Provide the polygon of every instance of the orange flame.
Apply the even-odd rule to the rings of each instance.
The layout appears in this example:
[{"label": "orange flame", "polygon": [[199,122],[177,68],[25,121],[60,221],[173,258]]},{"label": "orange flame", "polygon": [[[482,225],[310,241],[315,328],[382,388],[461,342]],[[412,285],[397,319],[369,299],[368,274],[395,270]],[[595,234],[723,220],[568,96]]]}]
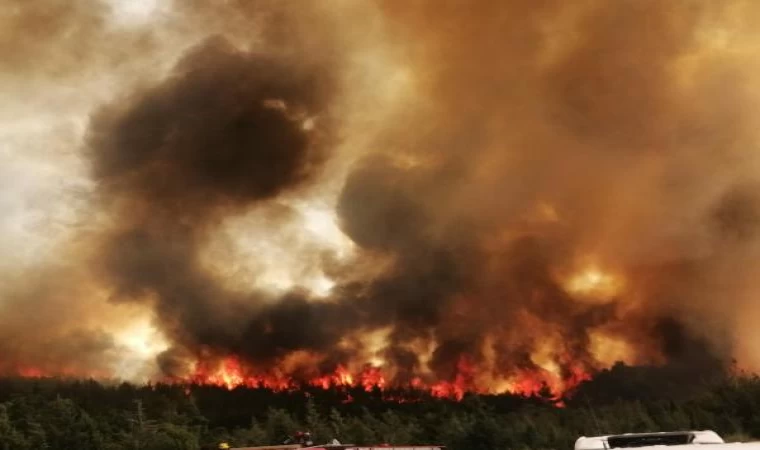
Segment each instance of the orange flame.
[{"label": "orange flame", "polygon": [[66,378],[91,379],[109,379],[110,375],[104,372],[92,370],[85,371],[72,367],[62,367],[51,370],[42,367],[28,366],[22,366],[9,373],[11,373],[24,378],[34,378],[38,379],[59,377]]},{"label": "orange flame", "polygon": [[[464,356],[459,359],[453,379],[427,383],[417,376],[404,386],[389,385],[380,367],[367,366],[354,374],[344,366],[338,365],[333,373],[320,376],[305,381],[306,385],[322,389],[339,388],[360,388],[367,392],[378,390],[383,393],[389,388],[404,388],[414,391],[427,392],[430,396],[443,399],[461,400],[466,393],[482,393],[499,394],[508,393],[524,396],[534,396],[549,391],[549,399],[558,402],[583,381],[590,379],[591,375],[580,366],[572,366],[564,378],[549,372],[540,370],[519,372],[511,377],[512,382],[500,389],[479,385],[476,381],[476,367],[468,357]],[[239,387],[266,388],[278,391],[296,390],[303,385],[290,378],[271,374],[263,374],[251,375],[236,357],[225,358],[213,371],[204,365],[197,366],[195,373],[187,379],[173,381],[218,386],[231,390]],[[389,394],[382,397],[387,400],[400,402],[405,400]],[[346,402],[352,401],[353,397],[346,391]]]},{"label": "orange flame", "polygon": [[[381,368],[369,365],[354,373],[339,364],[333,373],[315,377],[305,381],[298,381],[286,376],[269,373],[255,373],[236,357],[226,357],[214,366],[204,363],[196,364],[194,373],[187,377],[164,380],[173,383],[218,386],[230,390],[241,387],[250,388],[264,388],[278,392],[299,390],[304,385],[322,389],[340,388],[344,390],[344,404],[354,401],[349,389],[360,388],[367,392],[379,391],[384,400],[401,403],[421,400],[426,395],[437,398],[460,401],[467,393],[494,394],[511,394],[529,397],[539,395],[559,406],[563,406],[562,399],[568,397],[580,383],[591,379],[591,373],[579,364],[570,364],[565,368],[564,376],[539,368],[532,370],[522,370],[504,377],[510,381],[497,387],[476,381],[477,367],[467,356],[461,356],[451,379],[428,382],[417,376],[404,385],[389,384]],[[85,376],[70,370],[59,370],[54,373],[35,367],[24,366],[16,370],[17,375],[27,378],[44,378],[60,376],[81,378]],[[398,388],[423,394],[405,396],[391,390]],[[89,374],[89,378],[107,378]],[[185,386],[185,392],[189,395],[189,387]]]}]

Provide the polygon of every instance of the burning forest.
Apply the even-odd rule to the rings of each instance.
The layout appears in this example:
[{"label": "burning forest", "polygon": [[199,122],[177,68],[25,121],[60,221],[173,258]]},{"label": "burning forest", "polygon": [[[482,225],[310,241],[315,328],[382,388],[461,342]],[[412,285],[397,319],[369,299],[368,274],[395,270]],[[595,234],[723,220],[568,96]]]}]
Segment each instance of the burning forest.
[{"label": "burning forest", "polygon": [[753,1],[561,1],[237,1],[12,0],[0,8],[0,39],[3,130],[0,134],[0,251],[0,375],[86,377],[292,389],[299,385],[421,389],[440,397],[461,398],[466,392],[569,395],[582,382],[615,365],[674,368],[689,374],[760,368],[757,347],[760,193],[757,57],[759,7]]}]

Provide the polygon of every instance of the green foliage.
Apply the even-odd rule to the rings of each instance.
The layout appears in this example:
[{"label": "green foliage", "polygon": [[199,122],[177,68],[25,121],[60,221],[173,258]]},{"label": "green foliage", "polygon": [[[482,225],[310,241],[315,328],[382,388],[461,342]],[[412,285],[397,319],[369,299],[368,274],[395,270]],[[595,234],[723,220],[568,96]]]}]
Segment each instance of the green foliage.
[{"label": "green foliage", "polygon": [[[359,444],[444,444],[452,450],[539,449],[571,449],[575,439],[582,435],[686,429],[713,429],[733,441],[745,441],[760,438],[760,417],[754,413],[760,408],[760,378],[744,376],[726,379],[710,385],[688,397],[627,399],[620,394],[570,399],[566,408],[556,408],[547,397],[523,398],[511,396],[469,396],[460,402],[435,399],[418,392],[393,392],[393,396],[415,399],[407,402],[384,401],[380,393],[342,388],[277,393],[263,389],[238,389],[231,391],[216,387],[155,385],[139,387],[126,384],[112,386],[91,382],[55,380],[0,380],[0,450],[89,449],[118,450],[196,450],[215,449],[222,440],[236,446],[249,446],[281,443],[296,430],[309,430],[317,443],[325,443],[335,438],[344,443]],[[608,383],[602,392],[615,392]]]},{"label": "green foliage", "polygon": [[11,422],[6,405],[0,403],[0,450],[21,449],[29,448],[29,444],[27,440],[19,430]]}]

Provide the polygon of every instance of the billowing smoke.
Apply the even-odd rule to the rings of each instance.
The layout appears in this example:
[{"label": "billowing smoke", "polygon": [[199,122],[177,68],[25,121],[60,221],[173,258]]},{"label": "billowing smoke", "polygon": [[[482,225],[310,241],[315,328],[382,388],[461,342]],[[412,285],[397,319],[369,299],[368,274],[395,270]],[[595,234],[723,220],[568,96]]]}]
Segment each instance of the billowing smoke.
[{"label": "billowing smoke", "polygon": [[[757,39],[751,23],[760,10],[747,2],[578,2],[546,1],[472,2],[456,1],[412,2],[387,0],[358,5],[343,1],[288,4],[274,2],[174,3],[157,41],[150,22],[118,29],[119,35],[142,36],[146,62],[118,71],[116,93],[91,105],[78,152],[89,184],[85,224],[65,246],[66,265],[50,269],[45,257],[38,267],[55,274],[40,286],[26,270],[3,291],[7,305],[25,304],[43,312],[60,303],[63,292],[75,313],[41,314],[25,329],[8,307],[0,349],[8,349],[2,371],[25,367],[105,372],[131,351],[107,332],[120,318],[113,308],[134,308],[147,316],[167,343],[152,352],[155,376],[212,376],[224,361],[236,360],[245,376],[308,380],[344,367],[356,373],[373,366],[393,383],[438,383],[439,389],[536,390],[542,381],[559,391],[614,363],[699,368],[704,374],[736,358],[744,367],[757,368],[752,345],[760,208],[755,110],[758,86],[753,77]],[[104,327],[84,327],[102,318]]]},{"label": "billowing smoke", "polygon": [[255,360],[280,356],[283,352],[330,339],[331,333],[319,327],[293,329],[294,318],[309,313],[306,301],[295,295],[276,302],[273,308],[262,306],[264,293],[233,294],[223,288],[197,264],[201,244],[225,216],[309,183],[327,155],[330,118],[325,103],[331,84],[317,69],[299,73],[296,63],[240,52],[221,39],[212,39],[190,50],[164,83],[101,111],[92,121],[88,143],[96,181],[99,186],[104,204],[116,209],[116,230],[104,241],[102,259],[103,277],[110,278],[120,297],[142,300],[155,295],[155,311],[174,339],[194,349],[203,346],[227,350]]}]

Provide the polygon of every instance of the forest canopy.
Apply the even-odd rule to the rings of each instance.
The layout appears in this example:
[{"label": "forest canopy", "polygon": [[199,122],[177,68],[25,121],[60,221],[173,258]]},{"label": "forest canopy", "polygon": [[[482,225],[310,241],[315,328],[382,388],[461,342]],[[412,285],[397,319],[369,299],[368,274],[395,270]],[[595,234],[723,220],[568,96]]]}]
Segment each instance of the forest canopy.
[{"label": "forest canopy", "polygon": [[442,444],[453,450],[536,449],[570,449],[577,437],[612,433],[712,429],[728,440],[760,439],[760,421],[755,413],[760,407],[760,377],[737,374],[690,384],[688,389],[672,389],[678,383],[652,382],[657,374],[619,365],[585,384],[572,397],[559,404],[548,396],[468,395],[460,401],[435,398],[425,393],[408,390],[367,392],[362,388],[333,387],[329,389],[313,387],[285,392],[241,387],[231,390],[217,386],[156,384],[142,385],[76,380],[7,378],[0,380],[0,449],[106,449],[195,450],[216,448],[223,441],[235,446],[278,444],[298,430],[309,430],[318,444],[335,439],[350,444]]}]

